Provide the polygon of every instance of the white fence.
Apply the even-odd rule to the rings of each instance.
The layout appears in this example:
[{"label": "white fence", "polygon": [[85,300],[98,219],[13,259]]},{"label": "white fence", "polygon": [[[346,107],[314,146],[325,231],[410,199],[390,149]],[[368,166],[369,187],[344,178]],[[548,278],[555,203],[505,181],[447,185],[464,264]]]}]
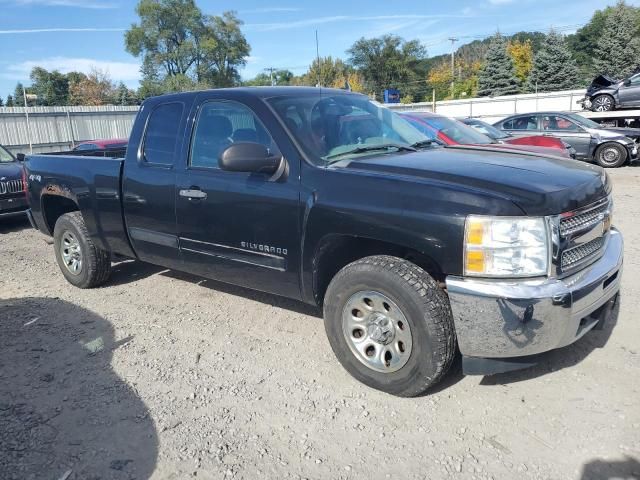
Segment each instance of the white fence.
[{"label": "white fence", "polygon": [[42,153],[73,148],[78,142],[95,139],[128,138],[138,107],[119,106],[82,107],[28,107],[0,107],[0,143],[14,153],[29,153],[31,149],[36,153]]},{"label": "white fence", "polygon": [[[577,102],[584,97],[586,90],[578,90],[562,91],[549,93],[527,94],[493,97],[484,97],[460,100],[441,101],[435,104],[435,111],[440,114],[452,117],[479,117],[491,122],[497,121],[507,116],[519,113],[529,113],[543,111],[582,111],[582,106]],[[390,109],[408,111],[434,111],[434,104],[430,102],[420,103],[387,105]]]}]

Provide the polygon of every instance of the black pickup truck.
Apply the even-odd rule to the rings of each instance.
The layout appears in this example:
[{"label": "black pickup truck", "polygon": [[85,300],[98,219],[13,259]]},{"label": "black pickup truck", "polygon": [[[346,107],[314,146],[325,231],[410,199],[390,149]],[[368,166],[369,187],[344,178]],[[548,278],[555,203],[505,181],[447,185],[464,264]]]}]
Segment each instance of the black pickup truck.
[{"label": "black pickup truck", "polygon": [[608,320],[619,291],[623,256],[622,236],[611,224],[611,185],[602,168],[534,154],[463,147],[439,147],[390,110],[375,105],[364,96],[339,90],[293,87],[215,90],[162,96],[146,100],[136,118],[125,159],[35,155],[26,160],[31,221],[36,228],[54,238],[55,256],[66,279],[76,287],[91,288],[107,282],[115,254],[323,306],[327,336],[338,359],[355,378],[377,389],[405,397],[420,394],[445,376],[459,348],[466,374],[488,374],[534,365],[541,353],[567,345]]}]

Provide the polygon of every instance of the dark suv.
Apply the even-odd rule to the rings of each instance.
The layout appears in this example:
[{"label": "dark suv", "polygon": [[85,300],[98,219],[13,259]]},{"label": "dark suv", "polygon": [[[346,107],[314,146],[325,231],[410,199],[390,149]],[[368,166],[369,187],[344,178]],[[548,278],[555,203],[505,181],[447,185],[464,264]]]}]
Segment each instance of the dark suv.
[{"label": "dark suv", "polygon": [[23,167],[21,163],[16,160],[10,152],[0,145],[0,218],[7,216],[19,214],[24,214],[27,208],[27,203],[25,193],[25,184],[23,176]]},{"label": "dark suv", "polygon": [[594,162],[605,168],[619,167],[627,162],[636,160],[638,156],[638,145],[640,141],[640,129],[626,128],[605,128],[595,122],[575,113],[543,112],[527,114],[521,114],[508,117],[493,126],[516,136],[528,136],[533,134],[554,136],[563,140],[576,149],[576,158],[583,161]]}]

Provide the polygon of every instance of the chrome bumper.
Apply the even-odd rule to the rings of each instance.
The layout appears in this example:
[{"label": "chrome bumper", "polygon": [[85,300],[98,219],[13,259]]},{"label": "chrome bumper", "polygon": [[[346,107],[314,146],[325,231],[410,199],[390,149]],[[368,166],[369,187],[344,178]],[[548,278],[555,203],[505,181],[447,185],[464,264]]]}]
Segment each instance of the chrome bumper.
[{"label": "chrome bumper", "polygon": [[475,279],[449,276],[446,280],[460,351],[464,356],[487,358],[511,358],[537,354],[565,346],[573,343],[597,325],[600,320],[590,316],[615,296],[620,288],[623,259],[623,236],[613,228],[608,236],[603,255],[597,262],[566,278],[560,279],[528,280],[514,281]]}]

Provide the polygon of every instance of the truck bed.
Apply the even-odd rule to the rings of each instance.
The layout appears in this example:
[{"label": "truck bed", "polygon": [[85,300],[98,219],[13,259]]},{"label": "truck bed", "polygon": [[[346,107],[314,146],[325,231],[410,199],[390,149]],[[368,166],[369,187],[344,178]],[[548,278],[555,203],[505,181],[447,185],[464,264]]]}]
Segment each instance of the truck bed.
[{"label": "truck bed", "polygon": [[55,225],[44,214],[44,205],[49,202],[54,202],[62,208],[69,200],[78,205],[82,213],[88,230],[101,248],[128,256],[132,254],[124,223],[122,204],[122,187],[121,182],[124,159],[117,158],[71,155],[43,155],[28,155],[25,163],[26,173],[30,187],[28,194],[34,220],[38,226],[52,234]]}]

